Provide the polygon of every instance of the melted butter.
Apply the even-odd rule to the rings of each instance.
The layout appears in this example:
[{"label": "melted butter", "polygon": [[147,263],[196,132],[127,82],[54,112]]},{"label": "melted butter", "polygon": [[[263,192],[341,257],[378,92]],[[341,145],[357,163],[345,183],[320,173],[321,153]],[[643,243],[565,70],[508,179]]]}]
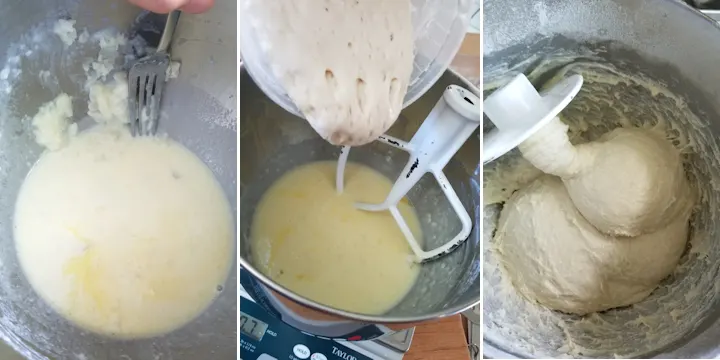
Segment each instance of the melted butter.
[{"label": "melted butter", "polygon": [[225,196],[209,169],[189,151],[167,139],[147,137],[131,137],[127,131],[101,126],[79,134],[61,149],[44,153],[23,184],[15,208],[15,244],[22,269],[35,291],[61,315],[82,328],[105,335],[127,338],[156,336],[173,330],[192,320],[210,304],[217,294],[217,287],[225,282],[233,252],[233,217]]},{"label": "melted butter", "polygon": [[95,308],[104,316],[109,316],[110,306],[110,298],[104,288],[103,281],[105,271],[102,265],[98,262],[97,249],[91,246],[84,250],[82,254],[68,260],[63,269],[63,274],[73,278],[73,284],[71,285],[70,296],[72,299],[70,308],[72,312],[78,311],[82,311],[82,303],[80,299],[81,296],[86,296],[91,299]]}]

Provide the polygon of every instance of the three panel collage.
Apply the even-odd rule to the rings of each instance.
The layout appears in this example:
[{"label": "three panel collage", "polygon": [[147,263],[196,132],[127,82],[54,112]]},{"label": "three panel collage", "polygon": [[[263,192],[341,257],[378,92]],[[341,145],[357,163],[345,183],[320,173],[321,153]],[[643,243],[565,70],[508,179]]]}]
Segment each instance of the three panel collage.
[{"label": "three panel collage", "polygon": [[433,360],[615,358],[720,359],[720,212],[720,0],[25,0],[0,3],[0,128],[0,360]]}]

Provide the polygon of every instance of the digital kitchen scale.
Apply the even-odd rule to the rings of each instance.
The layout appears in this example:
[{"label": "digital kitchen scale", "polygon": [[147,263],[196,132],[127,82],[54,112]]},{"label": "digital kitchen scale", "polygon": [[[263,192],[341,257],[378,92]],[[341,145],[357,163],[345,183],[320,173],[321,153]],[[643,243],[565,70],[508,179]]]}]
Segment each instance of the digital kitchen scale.
[{"label": "digital kitchen scale", "polygon": [[334,340],[307,334],[288,325],[268,313],[250,297],[241,285],[240,290],[240,360],[303,360],[307,359],[314,360],[400,360],[409,349],[414,331],[414,328],[372,340],[351,342]]}]

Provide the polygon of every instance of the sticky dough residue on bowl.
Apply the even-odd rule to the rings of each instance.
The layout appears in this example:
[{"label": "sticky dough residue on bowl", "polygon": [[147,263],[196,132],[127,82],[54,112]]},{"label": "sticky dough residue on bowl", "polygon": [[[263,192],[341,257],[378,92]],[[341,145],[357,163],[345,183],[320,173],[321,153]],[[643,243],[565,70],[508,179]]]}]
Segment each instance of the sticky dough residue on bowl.
[{"label": "sticky dough residue on bowl", "polygon": [[[493,236],[502,204],[514,192],[538,176],[540,172],[523,159],[516,150],[484,168],[484,217],[483,221],[484,263],[484,340],[515,355],[533,357],[632,357],[662,350],[704,324],[711,314],[720,294],[720,283],[717,279],[720,268],[720,243],[715,241],[720,213],[720,147],[708,123],[692,113],[686,101],[675,95],[662,85],[641,75],[624,73],[612,65],[589,61],[577,62],[566,57],[545,62],[529,75],[532,79],[559,65],[570,63],[559,71],[550,82],[574,73],[581,74],[585,80],[582,90],[560,118],[569,125],[572,142],[587,142],[616,127],[641,127],[663,132],[683,154],[686,171],[701,197],[691,220],[691,233],[688,249],[675,272],[654,291],[648,299],[636,305],[581,317],[554,312],[520,297],[504,275],[493,249]],[[487,94],[507,79],[503,78],[485,89]]]}]

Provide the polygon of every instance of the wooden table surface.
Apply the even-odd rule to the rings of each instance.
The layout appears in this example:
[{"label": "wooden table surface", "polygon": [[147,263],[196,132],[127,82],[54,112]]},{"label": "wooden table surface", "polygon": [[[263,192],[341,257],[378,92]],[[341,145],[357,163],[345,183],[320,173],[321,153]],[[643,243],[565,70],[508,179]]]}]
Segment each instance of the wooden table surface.
[{"label": "wooden table surface", "polygon": [[459,315],[450,317],[420,325],[416,327],[409,352],[404,356],[403,360],[470,360],[467,341],[463,325],[464,319]]},{"label": "wooden table surface", "polygon": [[455,57],[449,66],[467,79],[476,86],[480,86],[481,71],[480,70],[480,62],[481,58],[480,54],[481,38],[479,34],[468,33],[465,37]]}]

